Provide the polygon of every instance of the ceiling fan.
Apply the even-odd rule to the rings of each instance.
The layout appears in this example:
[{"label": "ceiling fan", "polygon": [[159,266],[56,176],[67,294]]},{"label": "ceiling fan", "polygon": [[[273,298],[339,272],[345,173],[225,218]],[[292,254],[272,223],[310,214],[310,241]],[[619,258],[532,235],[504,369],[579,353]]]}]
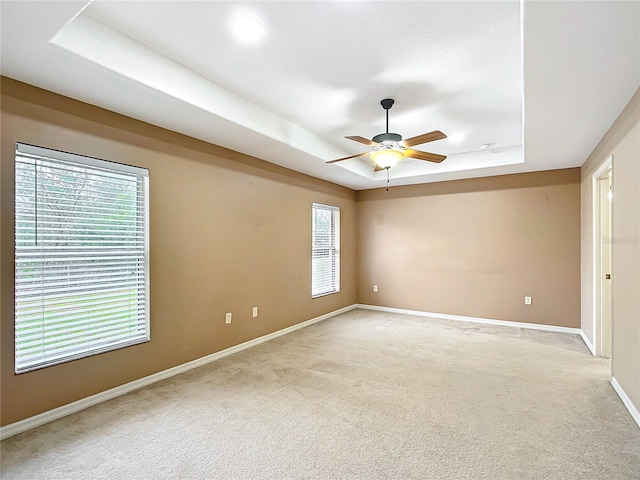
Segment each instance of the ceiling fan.
[{"label": "ceiling fan", "polygon": [[327,163],[334,163],[366,155],[368,155],[375,165],[374,171],[378,171],[391,168],[404,158],[408,157],[416,159],[438,163],[442,162],[447,156],[416,150],[409,148],[413,146],[447,138],[445,134],[437,130],[410,138],[406,140],[402,140],[402,136],[396,133],[389,133],[389,110],[394,104],[394,99],[384,99],[380,102],[386,113],[386,132],[375,136],[370,140],[360,136],[347,136],[346,138],[373,147],[370,151],[365,152],[325,162]]}]

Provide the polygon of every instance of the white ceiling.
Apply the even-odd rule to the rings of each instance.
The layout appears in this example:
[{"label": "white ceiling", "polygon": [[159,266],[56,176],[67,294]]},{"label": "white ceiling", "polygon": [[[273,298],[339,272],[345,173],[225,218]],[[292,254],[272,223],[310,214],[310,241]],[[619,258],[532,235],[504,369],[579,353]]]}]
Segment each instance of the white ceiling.
[{"label": "white ceiling", "polygon": [[[0,2],[1,42],[0,70],[3,75],[355,189],[377,188],[386,184],[386,172],[376,172],[366,157],[329,165],[324,161],[365,151],[366,147],[343,138],[347,135],[373,136],[385,131],[384,111],[378,102],[387,96],[397,101],[390,111],[390,130],[407,138],[438,129],[451,138],[415,147],[449,156],[442,164],[407,159],[389,172],[394,185],[580,166],[640,85],[640,2],[537,2],[533,1],[409,2],[324,1],[320,2],[116,2],[99,1]],[[251,44],[235,40],[228,23],[240,13],[250,14],[266,27],[262,41]],[[488,150],[480,150],[480,144],[492,144]]]}]

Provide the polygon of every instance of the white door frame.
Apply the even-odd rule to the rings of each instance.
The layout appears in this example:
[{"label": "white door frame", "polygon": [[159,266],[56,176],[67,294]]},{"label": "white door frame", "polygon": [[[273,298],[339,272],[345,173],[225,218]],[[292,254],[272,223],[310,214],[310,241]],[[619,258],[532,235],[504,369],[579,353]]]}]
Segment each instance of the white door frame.
[{"label": "white door frame", "polygon": [[[601,242],[602,238],[601,233],[601,209],[600,186],[598,182],[612,167],[613,155],[609,155],[604,161],[595,171],[592,175],[592,216],[593,238],[593,256],[592,260],[593,276],[593,303],[592,307],[593,313],[593,343],[596,356],[602,356],[604,336],[602,332],[604,322],[601,305],[602,292],[603,272],[601,272]],[[610,338],[613,339],[613,319],[612,317],[610,329]]]}]

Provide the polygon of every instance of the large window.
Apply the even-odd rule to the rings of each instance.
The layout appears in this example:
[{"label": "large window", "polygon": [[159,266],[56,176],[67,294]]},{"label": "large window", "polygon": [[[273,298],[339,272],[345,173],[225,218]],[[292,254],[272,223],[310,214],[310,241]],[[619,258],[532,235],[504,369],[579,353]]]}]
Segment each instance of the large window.
[{"label": "large window", "polygon": [[312,298],[340,291],[340,211],[337,207],[314,203],[312,207]]},{"label": "large window", "polygon": [[21,373],[149,340],[149,294],[148,170],[22,144],[18,144],[16,150],[15,175],[15,372]]}]

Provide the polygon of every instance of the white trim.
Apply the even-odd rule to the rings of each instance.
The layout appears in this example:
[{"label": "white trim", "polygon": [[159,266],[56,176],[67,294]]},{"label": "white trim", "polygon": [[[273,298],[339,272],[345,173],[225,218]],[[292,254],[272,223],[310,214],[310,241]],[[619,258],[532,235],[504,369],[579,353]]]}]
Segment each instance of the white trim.
[{"label": "white trim", "polygon": [[337,206],[330,205],[322,203],[317,202],[313,202],[312,204],[312,208],[324,209],[334,211],[340,211],[340,208]]},{"label": "white trim", "polygon": [[615,377],[612,376],[611,383],[614,389],[620,398],[622,402],[629,412],[631,416],[638,426],[640,428],[640,413],[619,383],[618,382]]},{"label": "white trim", "polygon": [[157,382],[205,365],[220,359],[282,336],[311,325],[357,308],[354,304],[271,333],[209,355],[156,373],[99,393],[62,406],[5,426],[0,427],[0,440],[2,440],[85,409],[105,401],[112,399]]},{"label": "white trim", "polygon": [[591,179],[592,199],[592,249],[591,253],[592,273],[592,283],[591,287],[592,293],[592,337],[594,340],[594,349],[596,357],[599,353],[596,348],[598,335],[597,323],[599,318],[598,311],[598,288],[597,284],[598,272],[598,238],[600,218],[599,212],[600,208],[599,201],[599,195],[597,187],[597,178],[593,174]]},{"label": "white trim", "polygon": [[540,324],[536,324],[501,320],[466,316],[437,313],[378,306],[363,304],[356,304],[357,308],[387,312],[430,317],[443,319],[485,324],[546,331],[577,335],[580,335],[580,329],[576,328]]},{"label": "white trim", "polygon": [[[599,357],[602,353],[601,317],[600,298],[601,291],[599,285],[602,280],[601,276],[602,272],[598,261],[601,254],[600,229],[600,190],[598,187],[598,180],[609,168],[613,169],[613,155],[611,154],[600,164],[593,173],[591,178],[592,198],[592,240],[593,244],[592,255],[592,323],[594,355]],[[611,325],[611,337],[613,334],[613,325]]]},{"label": "white trim", "polygon": [[582,339],[594,357],[595,355],[596,357],[596,351],[594,346],[591,342],[586,335],[583,330],[580,330],[580,335]]}]

